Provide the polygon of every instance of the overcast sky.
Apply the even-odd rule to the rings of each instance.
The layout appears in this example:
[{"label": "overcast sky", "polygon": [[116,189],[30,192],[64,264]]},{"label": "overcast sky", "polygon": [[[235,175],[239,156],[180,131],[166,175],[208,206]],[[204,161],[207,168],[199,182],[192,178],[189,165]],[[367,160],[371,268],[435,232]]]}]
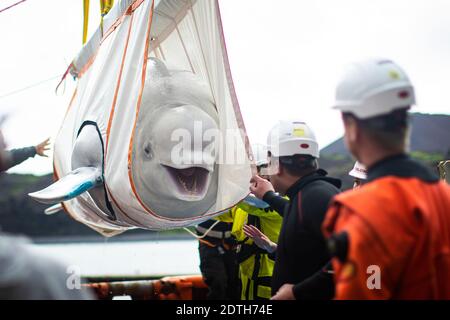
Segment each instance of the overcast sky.
[{"label": "overcast sky", "polygon": [[[450,0],[347,0],[343,1],[329,0],[300,1],[296,0],[221,0],[220,3],[231,67],[243,115],[251,141],[264,143],[269,130],[278,119],[295,119],[307,121],[316,133],[319,143],[323,147],[343,135],[338,113],[330,110],[337,78],[343,63],[367,57],[376,56],[391,58],[404,67],[415,85],[418,101],[417,112],[450,114],[450,80]],[[9,116],[2,126],[9,148],[35,144],[49,136],[54,140],[76,83],[68,77],[64,94],[56,96],[54,91],[59,79],[54,79],[36,87],[13,94],[16,90],[62,74],[81,46],[82,24],[82,0],[30,0],[0,14],[0,112]],[[44,174],[52,171],[51,158],[45,159],[31,159],[10,171],[14,172]],[[91,1],[90,34],[99,22],[98,1]],[[1,9],[18,0],[1,0]]]}]

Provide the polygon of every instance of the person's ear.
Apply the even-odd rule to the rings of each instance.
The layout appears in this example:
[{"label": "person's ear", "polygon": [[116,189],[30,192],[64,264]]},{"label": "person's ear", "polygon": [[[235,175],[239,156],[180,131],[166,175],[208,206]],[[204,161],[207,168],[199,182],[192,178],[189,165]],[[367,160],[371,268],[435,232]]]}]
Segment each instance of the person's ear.
[{"label": "person's ear", "polygon": [[285,171],[285,170],[282,165],[281,166],[279,162],[278,165],[278,173],[275,175],[280,176],[284,175]]},{"label": "person's ear", "polygon": [[345,134],[347,142],[353,144],[357,142],[359,138],[360,132],[356,119],[353,117],[347,116],[343,116],[343,122],[345,130]]}]

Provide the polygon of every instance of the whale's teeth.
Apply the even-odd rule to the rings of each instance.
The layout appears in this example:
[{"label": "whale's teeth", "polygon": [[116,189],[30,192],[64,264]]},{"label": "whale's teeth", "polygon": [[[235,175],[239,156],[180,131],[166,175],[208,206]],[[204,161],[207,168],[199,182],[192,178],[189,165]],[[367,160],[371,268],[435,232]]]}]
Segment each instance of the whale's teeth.
[{"label": "whale's teeth", "polygon": [[199,180],[200,178],[196,175],[190,176],[189,178],[177,173],[176,176],[176,180],[182,187],[183,191],[187,194],[195,196],[198,194],[199,184]]},{"label": "whale's teeth", "polygon": [[186,192],[190,192],[189,191],[185,182],[180,175],[176,176],[178,177],[178,180],[183,187]]},{"label": "whale's teeth", "polygon": [[194,179],[193,188],[193,194],[197,194],[197,178],[195,175]]}]

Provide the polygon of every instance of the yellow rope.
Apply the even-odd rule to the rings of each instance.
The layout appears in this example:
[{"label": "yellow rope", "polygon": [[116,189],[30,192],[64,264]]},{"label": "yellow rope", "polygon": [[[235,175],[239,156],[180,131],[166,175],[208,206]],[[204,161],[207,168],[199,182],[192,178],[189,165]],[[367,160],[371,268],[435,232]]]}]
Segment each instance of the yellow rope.
[{"label": "yellow rope", "polygon": [[[83,14],[84,12],[83,21],[83,36],[82,43],[85,44],[87,40],[88,28],[89,19],[89,15],[90,1],[88,0],[83,0]],[[100,25],[103,32],[103,20],[104,16],[108,14],[109,10],[110,11],[114,4],[114,0],[100,0],[100,7],[101,21]]]},{"label": "yellow rope", "polygon": [[101,21],[100,25],[101,27],[102,33],[103,35],[103,20],[104,16],[108,14],[114,3],[114,0],[100,0]]},{"label": "yellow rope", "polygon": [[83,14],[84,12],[83,21],[83,33],[82,44],[84,45],[86,43],[88,30],[89,12],[89,0],[83,0]]}]

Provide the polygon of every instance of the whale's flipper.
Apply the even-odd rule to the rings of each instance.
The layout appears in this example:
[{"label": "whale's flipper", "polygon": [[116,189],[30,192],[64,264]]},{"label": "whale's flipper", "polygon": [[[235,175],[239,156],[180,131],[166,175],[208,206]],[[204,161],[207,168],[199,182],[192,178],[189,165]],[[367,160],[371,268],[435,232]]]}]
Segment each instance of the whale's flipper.
[{"label": "whale's flipper", "polygon": [[45,209],[44,213],[47,215],[52,215],[62,210],[63,210],[62,204],[60,203],[57,204],[52,206]]},{"label": "whale's flipper", "polygon": [[74,170],[56,182],[44,189],[30,194],[28,195],[39,202],[47,204],[54,204],[72,199],[93,188],[103,183],[103,179],[101,170],[95,167],[81,167]]}]

